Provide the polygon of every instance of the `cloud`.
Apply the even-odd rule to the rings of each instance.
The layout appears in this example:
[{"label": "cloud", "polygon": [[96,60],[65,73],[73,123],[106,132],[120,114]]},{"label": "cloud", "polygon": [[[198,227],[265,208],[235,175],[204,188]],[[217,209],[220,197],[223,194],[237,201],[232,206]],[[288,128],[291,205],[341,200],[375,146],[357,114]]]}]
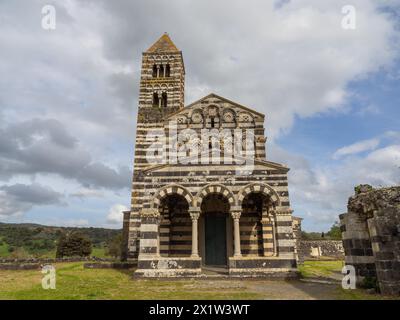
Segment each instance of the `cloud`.
[{"label": "cloud", "polygon": [[84,189],[77,190],[77,191],[70,194],[70,197],[73,197],[83,199],[91,197],[103,197],[104,195],[104,193],[98,190],[89,189],[83,188]]},{"label": "cloud", "polygon": [[123,215],[122,213],[123,211],[127,211],[129,209],[125,206],[120,204],[115,204],[115,205],[111,207],[107,215],[107,220],[109,223],[116,224],[122,224],[123,219]]},{"label": "cloud", "polygon": [[0,216],[5,217],[15,215],[20,215],[36,206],[55,205],[62,205],[62,201],[63,195],[53,190],[48,187],[37,184],[26,185],[24,184],[14,184],[12,185],[4,185],[0,187]]},{"label": "cloud", "polygon": [[[183,52],[186,70],[185,99],[188,103],[212,91],[266,114],[266,128],[270,141],[290,131],[296,119],[349,110],[353,93],[350,84],[369,77],[379,70],[390,70],[399,53],[399,34],[396,19],[389,10],[381,10],[383,5],[398,9],[399,1],[354,0],[358,22],[356,30],[343,30],[341,26],[343,1],[304,0],[300,1],[270,1],[254,0],[249,3],[238,0],[204,1],[124,1],[112,2],[107,0],[33,1],[14,0],[0,2],[0,43],[0,74],[8,76],[0,77],[0,186],[19,178],[38,179],[46,185],[46,177],[60,177],[57,192],[61,193],[63,179],[79,182],[79,188],[118,192],[129,189],[139,86],[141,55],[164,31],[168,31],[176,44]],[[356,168],[347,181],[337,181],[344,174],[337,167],[315,167],[301,155],[293,155],[281,150],[282,162],[291,164],[292,196],[303,212],[318,212],[326,207],[333,213],[352,190],[349,185],[359,180],[360,168]],[[368,163],[378,163],[384,166],[384,182],[393,181],[388,175],[395,173],[381,157],[388,156],[391,165],[396,151],[395,145],[391,150],[377,149],[366,158],[353,153],[362,168]],[[57,30],[47,32],[40,27],[41,7],[52,3],[57,9]],[[31,207],[12,202],[7,212],[24,212]],[[96,195],[78,191],[71,193],[71,197],[90,197]],[[352,165],[345,160],[339,164],[344,173]],[[367,107],[365,116],[375,110]]]},{"label": "cloud", "polygon": [[376,149],[379,145],[380,144],[380,140],[376,138],[373,139],[360,141],[355,143],[348,146],[343,147],[337,150],[333,155],[333,159],[338,159],[345,156],[357,154],[362,152],[369,151]]},{"label": "cloud", "polygon": [[[369,152],[362,156],[356,154],[352,157],[343,161],[332,164],[323,164],[312,167],[310,161],[301,155],[290,153],[275,145],[270,146],[270,157],[275,161],[286,163],[291,169],[289,173],[289,188],[291,200],[291,205],[295,210],[294,214],[306,218],[303,222],[305,229],[323,231],[328,229],[337,219],[339,214],[346,212],[348,198],[354,194],[354,186],[361,184],[370,184],[377,187],[400,185],[400,145],[393,138],[387,145]],[[390,137],[396,137],[393,131]]]},{"label": "cloud", "polygon": [[54,119],[33,119],[11,125],[0,130],[0,178],[9,179],[15,176],[21,175],[56,174],[68,179],[72,179],[80,183],[87,188],[92,186],[102,188],[116,189],[129,188],[131,172],[127,166],[122,166],[117,169],[112,168],[105,164],[93,160],[91,154],[79,144],[77,139],[70,135],[62,123]]}]

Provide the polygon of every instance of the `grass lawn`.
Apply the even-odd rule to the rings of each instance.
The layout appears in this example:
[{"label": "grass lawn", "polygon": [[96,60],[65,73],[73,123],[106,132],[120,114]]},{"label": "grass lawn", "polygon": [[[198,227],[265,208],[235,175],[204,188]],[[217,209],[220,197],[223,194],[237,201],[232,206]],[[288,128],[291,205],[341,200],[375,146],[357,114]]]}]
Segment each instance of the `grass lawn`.
[{"label": "grass lawn", "polygon": [[103,247],[93,247],[92,250],[91,256],[97,257],[100,258],[106,258],[104,257],[110,258],[110,256],[107,256],[105,250],[105,248]]},{"label": "grass lawn", "polygon": [[336,261],[305,261],[303,265],[299,265],[299,270],[303,278],[318,277],[329,277],[336,273],[340,273],[344,265],[344,261],[338,260]]},{"label": "grass lawn", "polygon": [[3,241],[1,245],[0,243],[0,257],[4,257],[5,258],[9,256],[10,254],[8,250],[8,245],[4,242]]},{"label": "grass lawn", "polygon": [[[19,271],[0,270],[0,299],[127,299],[198,299],[202,300],[213,299],[340,299],[384,299],[380,296],[368,294],[363,290],[343,290],[339,285],[328,285],[302,282],[297,280],[290,281],[268,280],[263,279],[251,280],[242,279],[216,280],[140,280],[132,278],[133,270],[126,270],[122,271],[111,269],[83,269],[83,263],[60,263],[55,265],[57,274],[56,290],[44,290],[41,286],[41,280],[43,276],[39,270]],[[339,262],[333,263],[329,266],[320,266],[316,263],[315,272],[328,272],[340,268]],[[314,273],[311,266],[314,262],[310,264],[306,264],[307,272]]]},{"label": "grass lawn", "polygon": [[197,290],[193,289],[193,281],[133,280],[132,277],[133,271],[121,271],[110,269],[83,269],[83,263],[63,263],[61,264],[56,264],[57,280],[55,290],[44,290],[41,286],[41,280],[43,276],[39,270],[25,271],[4,271],[0,270],[0,299],[187,299],[190,297],[197,299],[248,299],[261,298],[258,294],[244,292],[238,288],[234,288],[223,292],[207,287],[201,287]]}]

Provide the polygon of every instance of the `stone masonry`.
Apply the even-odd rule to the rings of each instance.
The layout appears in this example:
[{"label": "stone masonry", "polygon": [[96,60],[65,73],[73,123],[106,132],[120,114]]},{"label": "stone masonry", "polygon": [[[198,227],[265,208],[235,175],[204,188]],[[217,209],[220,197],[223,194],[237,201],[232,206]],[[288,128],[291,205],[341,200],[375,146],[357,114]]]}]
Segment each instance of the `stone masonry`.
[{"label": "stone masonry", "polygon": [[[224,270],[232,276],[256,276],[281,275],[288,277],[297,275],[295,244],[292,226],[292,211],[290,207],[287,175],[289,167],[266,160],[264,115],[254,110],[215,94],[210,94],[184,107],[184,90],[185,70],[182,53],[165,33],[156,43],[143,53],[135,149],[134,169],[130,210],[123,213],[124,257],[129,261],[137,261],[138,267],[134,275],[138,277],[159,277],[200,276],[204,268],[217,267]],[[202,156],[198,162],[193,149]],[[212,132],[211,136],[204,136],[203,131]],[[239,146],[241,141],[246,141],[245,147]]]},{"label": "stone masonry", "polygon": [[366,277],[372,278],[376,278],[382,294],[400,295],[400,187],[396,187],[377,189],[373,189],[369,186],[363,185],[356,188],[356,194],[348,200],[348,212],[340,216],[342,235],[345,252],[345,264],[355,266],[357,278],[357,283],[361,284]]}]

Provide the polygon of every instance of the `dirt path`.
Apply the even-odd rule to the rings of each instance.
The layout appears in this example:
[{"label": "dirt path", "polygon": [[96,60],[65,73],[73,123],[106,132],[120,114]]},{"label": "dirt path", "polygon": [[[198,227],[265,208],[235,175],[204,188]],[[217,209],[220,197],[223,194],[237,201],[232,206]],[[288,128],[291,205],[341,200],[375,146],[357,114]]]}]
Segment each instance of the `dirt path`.
[{"label": "dirt path", "polygon": [[296,280],[285,281],[273,280],[198,280],[193,283],[184,285],[183,289],[191,289],[204,290],[211,287],[213,291],[238,290],[251,293],[256,293],[261,299],[276,300],[307,300],[322,299],[331,300],[338,299],[341,291],[338,285],[334,284],[313,283]]}]

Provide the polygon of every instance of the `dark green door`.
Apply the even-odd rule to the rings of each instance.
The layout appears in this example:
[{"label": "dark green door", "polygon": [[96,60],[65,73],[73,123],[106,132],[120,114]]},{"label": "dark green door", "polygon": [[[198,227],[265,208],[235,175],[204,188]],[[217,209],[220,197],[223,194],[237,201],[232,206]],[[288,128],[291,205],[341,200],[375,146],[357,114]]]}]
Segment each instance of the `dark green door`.
[{"label": "dark green door", "polygon": [[205,264],[210,266],[214,266],[227,265],[226,240],[226,217],[227,216],[215,213],[210,213],[205,216]]}]

